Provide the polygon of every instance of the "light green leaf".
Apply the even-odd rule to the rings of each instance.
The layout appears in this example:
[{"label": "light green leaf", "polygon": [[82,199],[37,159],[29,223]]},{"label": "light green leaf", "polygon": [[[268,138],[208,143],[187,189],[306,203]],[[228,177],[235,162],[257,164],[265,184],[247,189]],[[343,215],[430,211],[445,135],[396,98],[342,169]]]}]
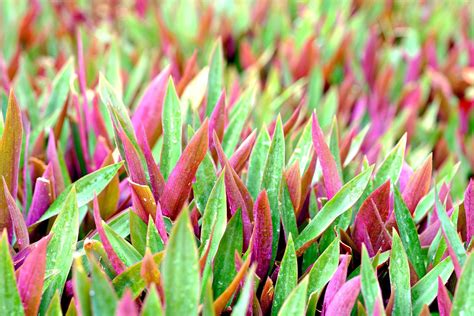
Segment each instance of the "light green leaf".
[{"label": "light green leaf", "polygon": [[394,316],[398,316],[411,315],[412,309],[411,304],[410,273],[408,259],[399,236],[397,232],[394,229],[392,236],[392,248],[390,258],[389,272],[391,288],[394,292],[394,303],[392,311]]},{"label": "light green leaf", "polygon": [[384,183],[389,179],[394,184],[397,182],[399,177],[402,170],[405,152],[406,143],[407,137],[405,133],[398,143],[389,153],[381,164],[374,177],[373,183],[373,187],[377,188]]},{"label": "light green leaf", "polygon": [[309,273],[308,297],[314,293],[318,292],[320,293],[324,287],[329,281],[337,269],[339,262],[339,238],[336,238],[325,250],[318,258],[314,263]]},{"label": "light green leaf", "polygon": [[195,239],[187,211],[183,210],[176,222],[171,233],[166,249],[164,260],[161,268],[164,292],[166,301],[165,315],[196,315],[198,312],[200,284],[198,254]]},{"label": "light green leaf", "polygon": [[167,179],[169,175],[174,168],[181,155],[182,131],[182,124],[180,100],[178,96],[172,79],[170,77],[163,105],[162,114],[163,136],[163,146],[161,154],[161,160],[160,169],[162,172],[164,178]]},{"label": "light green leaf", "polygon": [[131,242],[133,246],[138,252],[142,257],[145,253],[146,245],[147,225],[143,221],[133,210],[130,214],[130,236]]},{"label": "light green leaf", "polygon": [[138,251],[123,238],[112,229],[111,229],[109,225],[103,222],[103,227],[106,235],[112,247],[117,255],[124,264],[129,267],[140,261],[142,257]]},{"label": "light green leaf", "polygon": [[156,287],[155,285],[152,285],[144,302],[143,307],[141,312],[141,316],[159,316],[163,315],[163,310],[160,299],[157,292]]},{"label": "light green leaf", "polygon": [[472,303],[474,300],[474,255],[470,254],[467,259],[457,285],[456,290],[453,301],[452,310],[451,312],[453,316],[464,315],[474,315],[474,304]]},{"label": "light green leaf", "polygon": [[247,312],[253,289],[254,285],[254,279],[255,271],[256,267],[253,265],[249,270],[246,277],[244,285],[240,293],[239,298],[237,302],[233,307],[231,316],[246,316]]},{"label": "light green leaf", "polygon": [[298,270],[297,259],[294,246],[293,239],[290,233],[287,244],[285,252],[282,260],[275,288],[272,309],[272,315],[277,315],[277,314],[286,298],[297,285],[298,277]]},{"label": "light green leaf", "polygon": [[[377,312],[381,315],[385,312],[383,310],[383,304],[381,294],[376,272],[373,267],[364,244],[362,250],[361,275],[361,289],[365,304],[368,315],[371,315],[375,313],[374,308],[382,308],[382,309]],[[378,301],[378,304],[375,303]]]},{"label": "light green leaf", "polygon": [[0,287],[0,314],[5,315],[24,315],[23,306],[18,292],[13,263],[9,251],[8,237],[6,231],[4,229],[0,243],[0,280],[2,285]]},{"label": "light green leaf", "polygon": [[212,52],[208,77],[207,94],[206,116],[210,117],[219,97],[220,94],[224,86],[224,80],[223,76],[224,68],[224,64],[221,39],[218,39],[216,43]]},{"label": "light green leaf", "polygon": [[110,281],[95,259],[90,258],[89,260],[91,267],[92,284],[92,288],[90,294],[91,297],[93,314],[96,315],[114,315],[117,306],[118,298]]},{"label": "light green leaf", "polygon": [[249,159],[249,164],[247,182],[247,186],[249,191],[254,201],[259,194],[261,185],[264,169],[268,154],[271,142],[271,139],[266,127],[262,127],[257,137],[256,142],[253,149]]},{"label": "light green leaf", "polygon": [[358,201],[365,189],[368,183],[373,169],[373,165],[362,172],[347,183],[336,193],[332,199],[327,202],[300,234],[296,240],[295,244],[297,250],[309,244],[326,230],[336,218],[348,210]]},{"label": "light green leaf", "polygon": [[300,282],[296,288],[294,288],[283,304],[278,314],[280,316],[292,315],[293,316],[301,316],[305,315],[305,309],[307,296],[308,280],[308,276]]}]

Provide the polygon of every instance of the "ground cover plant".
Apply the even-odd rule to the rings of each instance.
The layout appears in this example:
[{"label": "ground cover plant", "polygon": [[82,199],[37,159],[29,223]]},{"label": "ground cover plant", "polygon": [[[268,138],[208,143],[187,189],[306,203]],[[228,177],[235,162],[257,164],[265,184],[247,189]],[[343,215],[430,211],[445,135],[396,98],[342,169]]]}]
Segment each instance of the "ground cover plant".
[{"label": "ground cover plant", "polygon": [[474,230],[474,40],[473,3],[469,1],[294,1],[200,1],[190,0],[82,1],[2,0],[0,12],[0,315],[474,315],[474,257],[471,253]]}]

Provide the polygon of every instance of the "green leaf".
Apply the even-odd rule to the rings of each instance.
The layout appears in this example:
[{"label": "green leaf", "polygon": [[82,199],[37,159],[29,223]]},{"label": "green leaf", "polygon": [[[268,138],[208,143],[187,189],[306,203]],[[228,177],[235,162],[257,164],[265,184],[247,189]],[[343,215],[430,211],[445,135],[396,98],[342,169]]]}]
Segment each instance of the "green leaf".
[{"label": "green leaf", "polygon": [[453,250],[460,267],[463,267],[467,257],[463,244],[459,237],[457,230],[448,216],[444,207],[440,202],[438,194],[435,189],[435,203],[436,209],[441,226],[445,237]]},{"label": "green leaf", "polygon": [[91,267],[92,286],[90,294],[91,298],[93,314],[96,315],[114,315],[118,302],[118,298],[110,281],[95,259],[90,258],[89,260]]},{"label": "green leaf", "polygon": [[214,266],[213,292],[216,298],[229,286],[237,272],[234,264],[229,264],[230,262],[234,262],[234,256],[235,252],[242,253],[243,243],[243,225],[242,220],[241,211],[240,209],[235,212],[233,216],[229,221],[225,232],[220,243],[215,257]]},{"label": "green leaf", "polygon": [[163,146],[161,154],[161,160],[160,169],[165,179],[167,179],[179,159],[181,154],[182,132],[182,124],[180,100],[178,96],[172,79],[170,77],[168,84],[168,86],[163,104],[162,116],[163,134]]},{"label": "green leaf", "polygon": [[394,302],[392,312],[394,316],[398,316],[411,315],[412,308],[411,304],[410,273],[408,259],[397,231],[393,230],[392,239],[392,248],[390,258],[389,272],[392,291],[394,291]]},{"label": "green leaf", "polygon": [[227,124],[222,142],[222,146],[227,157],[230,157],[233,153],[237,145],[240,140],[243,129],[248,116],[252,105],[254,101],[253,98],[254,89],[247,89],[241,96],[237,101],[233,108],[229,118],[229,123]]},{"label": "green leaf", "polygon": [[277,315],[278,311],[280,310],[281,306],[286,298],[297,285],[298,277],[298,270],[297,259],[294,246],[293,239],[290,233],[287,244],[285,252],[282,260],[275,288],[272,309],[272,315]]},{"label": "green leaf", "polygon": [[108,57],[106,61],[105,76],[109,79],[111,84],[114,88],[117,93],[118,97],[122,99],[123,93],[123,85],[121,76],[120,59],[120,53],[118,45],[119,41],[120,40],[116,39],[112,42],[108,53]]},{"label": "green leaf", "polygon": [[215,316],[214,303],[213,295],[212,290],[212,282],[208,279],[205,286],[204,285],[203,302],[202,315],[205,316]]},{"label": "green leaf", "polygon": [[260,190],[264,169],[265,164],[268,154],[271,142],[271,139],[265,126],[260,131],[257,137],[254,147],[250,156],[249,162],[247,182],[247,187],[254,201],[260,192]]},{"label": "green leaf", "polygon": [[160,299],[157,292],[155,285],[152,285],[144,302],[143,307],[141,312],[141,316],[159,316],[163,315],[163,310]]},{"label": "green leaf", "polygon": [[423,255],[416,227],[410,212],[405,204],[401,195],[397,187],[393,185],[394,191],[394,210],[397,224],[400,232],[400,236],[408,257],[419,277],[422,277],[426,272]]},{"label": "green leaf", "polygon": [[441,277],[443,283],[446,283],[452,273],[454,269],[451,258],[449,256],[433,268],[422,278],[413,286],[411,291],[413,308],[413,315],[418,315],[425,304],[429,306],[436,297],[438,288],[437,278]]},{"label": "green leaf", "polygon": [[267,192],[271,210],[273,234],[272,247],[272,263],[276,256],[278,245],[280,226],[279,203],[279,195],[284,166],[285,164],[285,145],[284,134],[281,120],[278,116],[276,124],[272,142],[270,147],[265,165],[262,181],[261,189],[265,189]]},{"label": "green leaf", "polygon": [[279,206],[280,214],[286,238],[288,238],[290,234],[296,237],[298,236],[298,229],[296,221],[295,213],[293,205],[288,188],[287,181],[282,181],[281,195],[280,199],[281,203]]},{"label": "green leaf", "polygon": [[142,257],[138,251],[123,238],[118,234],[108,225],[104,221],[103,226],[104,230],[111,245],[117,255],[124,264],[129,267],[141,260]]},{"label": "green leaf", "polygon": [[[368,254],[367,250],[363,244],[362,252],[361,273],[361,289],[365,304],[368,315],[372,315],[375,311],[374,308],[379,307],[379,308],[383,307],[383,304],[379,285],[376,272],[373,267]],[[383,309],[378,311],[381,316],[384,312]],[[378,300],[378,305],[375,304]]]},{"label": "green leaf", "polygon": [[407,139],[407,135],[405,133],[398,143],[389,153],[381,164],[374,177],[373,183],[373,187],[377,188],[384,183],[389,179],[393,185],[397,182],[399,177],[402,170],[405,152],[406,143]]},{"label": "green leaf", "polygon": [[142,257],[145,253],[146,245],[147,229],[147,225],[143,221],[133,210],[130,214],[130,236],[131,242],[133,246],[138,252]]},{"label": "green leaf", "polygon": [[166,250],[164,260],[162,266],[162,276],[164,292],[166,301],[165,315],[196,315],[198,312],[200,284],[198,254],[195,239],[187,211],[183,210],[176,222],[171,233],[169,241]]},{"label": "green leaf", "polygon": [[149,66],[150,57],[145,53],[141,55],[141,56],[138,62],[133,68],[130,73],[130,77],[127,83],[125,90],[124,99],[124,103],[129,106],[140,87],[140,85],[144,79]]},{"label": "green leaf", "polygon": [[326,230],[336,218],[348,210],[358,201],[365,189],[368,183],[373,170],[373,166],[366,169],[343,186],[334,196],[331,200],[327,202],[300,234],[296,240],[296,249],[299,249],[308,245]]},{"label": "green leaf", "polygon": [[75,188],[73,187],[65,199],[63,206],[51,229],[50,233],[52,237],[48,244],[47,250],[45,275],[53,275],[45,281],[44,290],[40,306],[40,314],[45,312],[55,292],[58,291],[61,295],[73,261],[73,254],[76,249],[76,245],[79,229],[79,214]]},{"label": "green leaf", "polygon": [[48,316],[63,316],[60,303],[60,299],[59,292],[56,292],[54,295],[48,308],[45,315]]},{"label": "green leaf", "polygon": [[308,276],[300,282],[296,288],[294,288],[283,304],[278,314],[278,315],[283,316],[288,315],[297,316],[301,316],[305,315],[305,309],[307,296],[308,280]]},{"label": "green leaf", "polygon": [[[112,283],[118,296],[120,297],[124,294],[126,290],[130,290],[132,293],[132,297],[136,298],[145,288],[146,286],[145,282],[141,275],[142,261],[136,263],[130,267],[121,274],[114,278]],[[153,259],[158,266],[161,262],[164,254],[161,251],[160,253],[154,254]]]},{"label": "green leaf", "polygon": [[370,128],[370,124],[368,124],[352,139],[350,147],[348,153],[344,162],[343,165],[345,167],[354,159],[359,152],[366,135]]},{"label": "green leaf", "polygon": [[218,39],[216,43],[212,52],[208,77],[207,92],[206,117],[210,117],[219,97],[221,92],[224,87],[224,80],[223,76],[224,68],[224,64],[221,39]]},{"label": "green leaf", "polygon": [[90,280],[86,272],[82,263],[82,259],[78,257],[74,260],[73,273],[73,284],[75,299],[81,312],[82,316],[88,316],[92,315],[91,307],[90,292],[91,285]]},{"label": "green leaf", "polygon": [[472,303],[474,299],[474,255],[470,254],[466,261],[461,275],[458,281],[453,301],[452,309],[451,313],[455,316],[460,315],[474,315],[474,304]]},{"label": "green leaf", "polygon": [[70,58],[57,74],[53,80],[50,94],[48,97],[48,101],[46,106],[45,117],[51,116],[56,112],[61,111],[62,108],[67,98],[69,93],[71,80],[74,70],[74,59]]},{"label": "green leaf", "polygon": [[318,67],[314,67],[311,72],[309,81],[308,86],[308,106],[310,111],[316,109],[320,101],[322,95],[323,89],[324,80],[322,70]]},{"label": "green leaf", "polygon": [[150,217],[148,223],[146,237],[146,248],[150,248],[152,254],[162,251],[164,248],[164,244],[152,219],[150,215]]},{"label": "green leaf", "polygon": [[329,281],[337,269],[339,262],[339,238],[336,238],[325,250],[318,258],[314,263],[309,273],[308,297],[314,293],[318,292],[320,293],[324,287]]},{"label": "green leaf", "polygon": [[197,170],[195,183],[194,181],[193,186],[194,199],[196,202],[197,207],[201,214],[203,213],[209,197],[210,193],[212,190],[217,179],[216,175],[216,171],[211,157],[208,152],[204,158]]},{"label": "green leaf", "polygon": [[48,219],[59,214],[59,213],[64,207],[67,198],[74,185],[77,196],[77,203],[79,208],[81,208],[93,200],[95,194],[99,194],[115,176],[119,169],[120,169],[124,163],[120,162],[115,164],[107,166],[85,176],[75,182],[67,187],[65,189],[57,198],[43,215],[37,222],[38,223]]},{"label": "green leaf", "polygon": [[295,147],[292,151],[292,153],[288,162],[287,166],[292,166],[296,161],[300,161],[300,173],[303,174],[306,169],[309,165],[312,157],[313,144],[312,137],[312,123],[310,119],[309,121],[305,126],[297,143]]},{"label": "green leaf", "polygon": [[18,292],[13,263],[9,251],[8,237],[7,236],[6,230],[4,230],[0,242],[0,279],[1,283],[0,290],[0,313],[3,315],[24,315],[23,306]]}]

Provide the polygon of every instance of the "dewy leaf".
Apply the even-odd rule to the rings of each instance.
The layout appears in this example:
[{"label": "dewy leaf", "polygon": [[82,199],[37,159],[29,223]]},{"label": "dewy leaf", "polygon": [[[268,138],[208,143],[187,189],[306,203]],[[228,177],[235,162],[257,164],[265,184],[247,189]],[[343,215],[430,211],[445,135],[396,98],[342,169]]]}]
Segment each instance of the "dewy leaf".
[{"label": "dewy leaf", "polygon": [[441,224],[442,230],[447,242],[448,250],[453,260],[454,267],[456,271],[456,275],[459,277],[461,273],[460,269],[463,267],[467,257],[463,244],[458,235],[456,228],[451,221],[448,216],[444,208],[439,199],[437,191],[435,189],[435,207],[436,213]]},{"label": "dewy leaf", "polygon": [[3,315],[24,315],[23,307],[17,287],[13,264],[9,251],[8,236],[7,238],[6,230],[3,231],[0,243],[0,279],[2,286],[0,286],[0,313]]},{"label": "dewy leaf", "polygon": [[361,278],[362,277],[358,276],[346,282],[338,291],[329,305],[326,311],[326,315],[338,315],[342,316],[346,315],[349,316],[351,313],[354,304],[357,298],[360,291],[361,285]]},{"label": "dewy leaf", "polygon": [[216,297],[220,295],[228,286],[237,272],[234,264],[230,264],[234,259],[234,252],[242,253],[243,241],[243,225],[242,220],[241,211],[239,208],[229,221],[227,225],[226,230],[222,238],[217,251],[214,262],[213,292]]},{"label": "dewy leaf", "polygon": [[66,199],[74,187],[77,194],[77,203],[79,208],[81,208],[93,200],[95,194],[99,194],[115,176],[118,171],[122,166],[124,162],[120,162],[115,164],[107,166],[83,177],[78,180],[73,184],[67,187],[58,197],[38,221],[37,223],[41,222],[59,214],[59,213],[64,206]]},{"label": "dewy leaf", "polygon": [[273,232],[272,225],[272,216],[267,193],[264,189],[259,195],[255,203],[254,209],[255,219],[255,223],[253,235],[253,242],[251,256],[253,262],[257,264],[256,274],[258,275],[260,279],[264,279],[266,276],[270,267],[270,263],[272,260],[272,236]]},{"label": "dewy leaf", "polygon": [[328,200],[332,199],[335,194],[339,191],[342,185],[337,167],[336,162],[329,148],[324,139],[324,135],[319,125],[318,120],[315,113],[313,113],[312,118],[312,130],[313,144],[321,166],[324,181],[324,185],[326,189]]},{"label": "dewy leaf", "polygon": [[133,265],[137,262],[141,260],[141,256],[139,252],[123,238],[116,232],[107,224],[103,221],[102,225],[106,236],[109,241],[111,246],[117,255],[120,260],[125,264],[125,266],[129,267]]},{"label": "dewy leaf", "polygon": [[457,284],[452,307],[452,311],[451,315],[472,315],[474,312],[474,305],[472,304],[474,297],[474,255],[470,254],[466,261],[461,275],[459,279]]},{"label": "dewy leaf", "polygon": [[381,315],[385,312],[379,309],[383,306],[381,292],[377,278],[376,272],[373,267],[367,252],[367,250],[364,246],[362,249],[361,276],[361,288],[362,294],[364,298],[365,305],[368,315],[377,314]]},{"label": "dewy leaf", "polygon": [[395,230],[393,230],[392,239],[392,246],[389,269],[390,281],[391,287],[394,292],[394,300],[392,312],[394,316],[399,316],[410,315],[412,310],[411,305],[410,275],[410,271],[407,256],[403,247],[402,241]]},{"label": "dewy leaf", "polygon": [[91,271],[92,285],[90,295],[91,296],[92,310],[94,315],[114,315],[118,302],[118,298],[110,281],[104,271],[100,267],[95,259],[89,258],[89,260],[91,267]]},{"label": "dewy leaf", "polygon": [[447,257],[442,261],[434,267],[422,278],[413,286],[411,291],[413,308],[413,315],[418,315],[425,304],[429,306],[435,298],[437,293],[438,284],[437,280],[439,276],[442,279],[443,283],[446,283],[452,273],[454,269],[451,258]]},{"label": "dewy leaf", "polygon": [[165,312],[166,315],[196,315],[198,311],[198,307],[200,291],[199,268],[198,255],[193,232],[189,219],[188,211],[182,211],[174,226],[166,248],[166,252],[162,266],[163,285],[166,303]]},{"label": "dewy leaf", "polygon": [[278,314],[279,316],[292,315],[297,316],[301,316],[305,315],[305,311],[307,292],[308,282],[308,278],[306,277],[299,283],[297,287],[293,289],[293,290],[288,296],[282,306]]},{"label": "dewy leaf", "polygon": [[[13,91],[10,91],[3,134],[1,135],[0,142],[0,177],[4,177],[5,181],[12,196],[16,196],[17,192],[19,169],[20,156],[21,152],[23,130],[21,116],[21,111],[19,106],[16,101]],[[10,235],[12,231],[11,221],[4,192],[4,186],[0,184],[0,232],[7,228]]]},{"label": "dewy leaf", "polygon": [[469,244],[470,243],[473,235],[474,235],[474,180],[472,179],[471,179],[467,188],[464,194],[464,205],[466,220],[466,240]]},{"label": "dewy leaf", "polygon": [[291,234],[288,240],[287,245],[281,264],[279,271],[274,293],[274,297],[272,309],[272,315],[277,315],[280,308],[286,298],[297,284],[298,278],[298,270],[297,259],[294,246],[293,240]]},{"label": "dewy leaf", "polygon": [[374,187],[378,187],[388,180],[392,183],[397,183],[399,177],[402,170],[404,159],[407,136],[405,133],[396,146],[390,151],[381,164],[376,173],[374,177],[373,184]]},{"label": "dewy leaf", "polygon": [[[279,201],[279,195],[280,191],[284,165],[285,165],[285,142],[281,119],[282,118],[278,117],[272,142],[268,152],[268,156],[266,161],[263,175],[261,188],[266,190],[266,196],[268,193],[268,200],[270,204],[272,231],[272,244],[271,263],[275,258],[277,251],[279,238],[280,226]],[[262,271],[261,267],[257,266],[257,275],[261,276]],[[253,214],[257,214],[255,210]]]},{"label": "dewy leaf", "polygon": [[180,101],[177,95],[173,80],[170,78],[168,82],[168,86],[163,105],[162,123],[163,127],[163,148],[161,154],[161,159],[160,168],[164,178],[165,178],[166,180],[180,158],[181,152],[182,133],[181,110]]},{"label": "dewy leaf", "polygon": [[46,261],[46,270],[45,275],[53,275],[45,281],[44,289],[40,307],[40,313],[44,313],[49,305],[51,299],[56,291],[62,292],[73,261],[73,254],[76,248],[76,243],[79,230],[79,215],[77,197],[74,186],[65,199],[63,206],[52,227],[50,233],[52,236],[47,248]]},{"label": "dewy leaf", "polygon": [[415,223],[409,210],[405,204],[397,187],[393,185],[394,191],[394,211],[401,239],[407,255],[415,270],[418,276],[421,277],[425,275],[426,271],[423,254],[420,243]]},{"label": "dewy leaf", "polygon": [[231,316],[245,316],[247,312],[249,305],[254,289],[254,282],[255,266],[252,266],[249,270],[246,277],[244,285],[240,293],[239,298],[237,302],[233,307]]},{"label": "dewy leaf", "polygon": [[184,150],[177,164],[171,173],[166,184],[160,201],[164,215],[168,216],[173,220],[177,217],[186,201],[191,190],[192,182],[200,164],[206,154],[208,146],[208,120],[206,119],[202,124],[202,125],[190,141]]},{"label": "dewy leaf", "polygon": [[260,131],[250,157],[249,165],[248,169],[247,186],[250,193],[253,199],[255,200],[259,194],[266,160],[267,160],[268,152],[270,147],[271,141],[270,135],[269,135],[267,130],[264,126]]},{"label": "dewy leaf", "polygon": [[374,166],[371,166],[352,179],[352,180],[345,184],[333,198],[327,202],[301,233],[295,241],[296,249],[299,251],[306,249],[314,240],[326,230],[335,219],[353,206],[361,196],[365,189],[368,183]]},{"label": "dewy leaf", "polygon": [[339,245],[340,241],[337,237],[324,251],[318,258],[314,263],[310,270],[309,275],[308,297],[314,293],[321,292],[325,285],[327,284],[334,274],[338,267],[339,259]]},{"label": "dewy leaf", "polygon": [[91,308],[90,291],[91,283],[90,285],[90,280],[85,270],[82,262],[82,258],[77,258],[74,260],[73,271],[73,278],[72,276],[74,294],[74,298],[77,303],[77,307],[81,315],[86,316],[91,316],[92,314]]},{"label": "dewy leaf", "polygon": [[211,57],[210,61],[210,65],[208,77],[207,89],[207,93],[206,116],[210,117],[215,105],[224,86],[224,64],[221,39],[218,39],[214,46]]},{"label": "dewy leaf", "polygon": [[49,235],[34,244],[34,248],[25,260],[21,267],[17,272],[18,289],[26,315],[37,315],[42,293],[45,275],[46,255],[47,246],[51,238],[51,235]]}]

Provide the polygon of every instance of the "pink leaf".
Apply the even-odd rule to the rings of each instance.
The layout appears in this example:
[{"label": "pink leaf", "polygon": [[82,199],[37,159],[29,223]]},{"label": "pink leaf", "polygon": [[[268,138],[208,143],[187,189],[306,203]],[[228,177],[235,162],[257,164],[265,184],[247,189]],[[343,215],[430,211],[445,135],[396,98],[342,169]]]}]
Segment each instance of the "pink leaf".
[{"label": "pink leaf", "polygon": [[256,273],[260,279],[264,279],[267,275],[272,255],[272,221],[270,208],[267,194],[264,189],[258,196],[254,206],[255,222],[253,236],[252,251],[251,255],[252,261],[257,264]]},{"label": "pink leaf", "polygon": [[336,294],[326,310],[326,315],[330,315],[347,316],[351,315],[352,309],[359,294],[361,286],[360,279],[360,275],[350,280],[345,283]]},{"label": "pink leaf", "polygon": [[402,195],[407,207],[410,211],[413,214],[419,201],[428,193],[430,186],[431,182],[432,168],[432,156],[430,155],[425,161],[422,166],[417,169],[410,177],[408,183],[407,183]]}]

